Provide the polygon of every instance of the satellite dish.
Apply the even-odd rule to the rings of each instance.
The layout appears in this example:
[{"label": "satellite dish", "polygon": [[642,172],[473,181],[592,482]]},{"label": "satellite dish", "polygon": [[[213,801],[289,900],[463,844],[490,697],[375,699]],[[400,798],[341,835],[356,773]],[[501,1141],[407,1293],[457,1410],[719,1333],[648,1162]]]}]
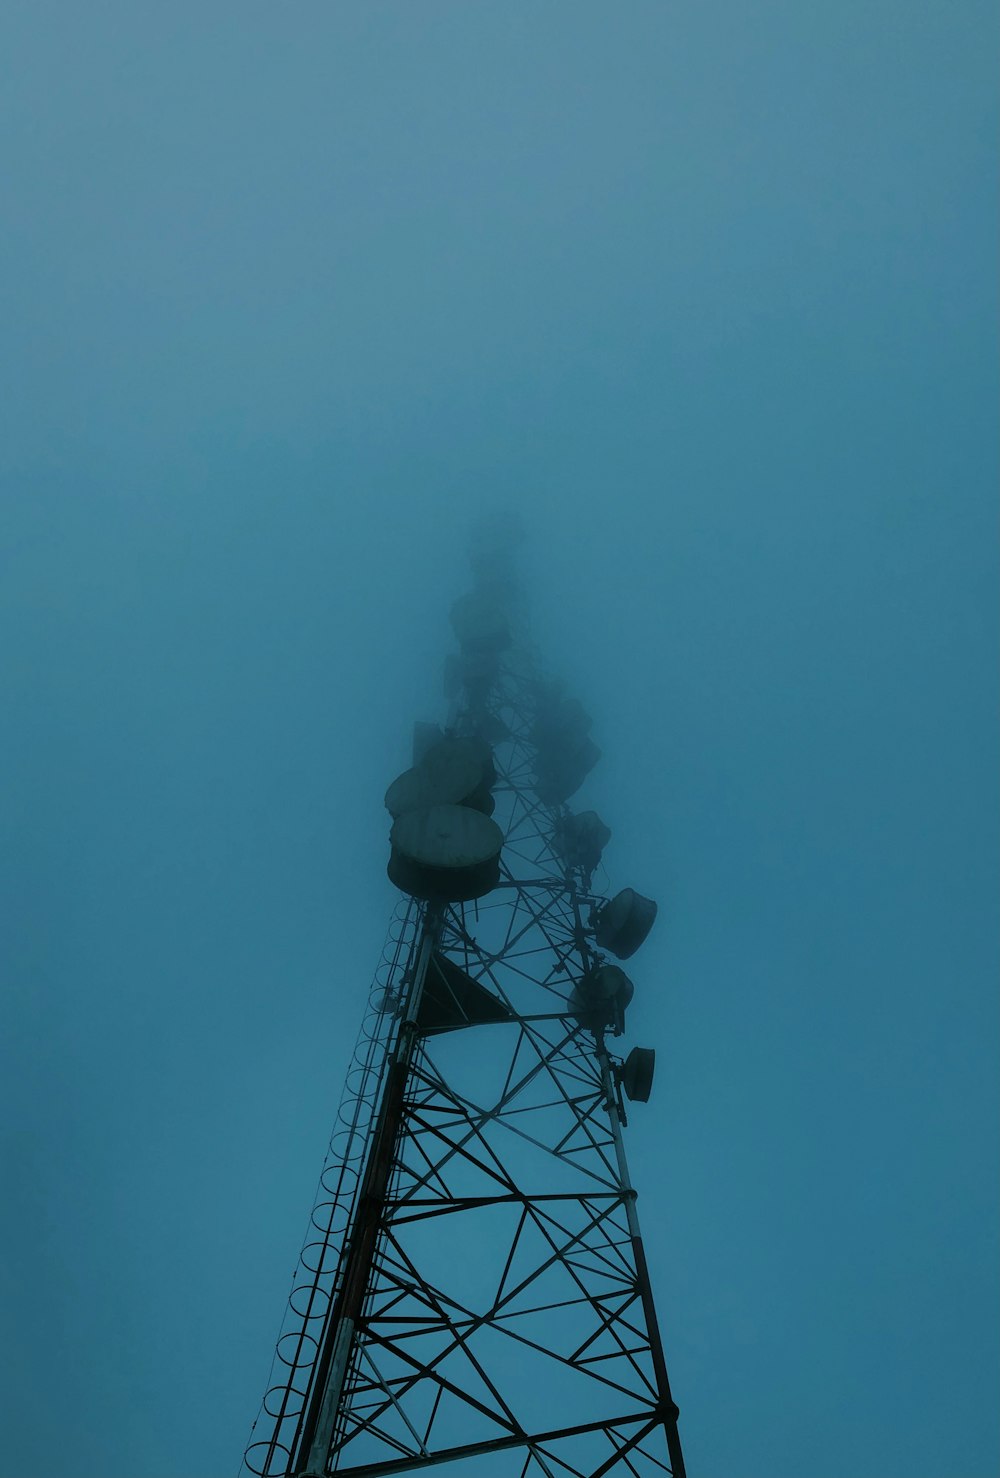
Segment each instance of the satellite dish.
[{"label": "satellite dish", "polygon": [[567,801],[581,786],[587,775],[601,757],[601,751],[589,737],[583,736],[553,748],[539,750],[537,761],[536,793],[545,804],[558,804]]},{"label": "satellite dish", "polygon": [[618,966],[602,965],[590,971],[575,984],[568,1001],[569,1010],[581,1024],[594,1028],[611,1027],[618,1034],[623,1029],[624,1011],[634,995],[634,984]]},{"label": "satellite dish", "polygon": [[385,806],[394,818],[410,812],[437,805],[457,805],[473,794],[481,783],[481,770],[474,760],[466,759],[429,772],[423,765],[414,766],[397,777],[385,794]]},{"label": "satellite dish", "polygon": [[657,903],[628,888],[621,891],[600,910],[594,920],[596,942],[600,948],[608,950],[618,958],[625,959],[635,953],[648,936],[657,915]]},{"label": "satellite dish", "polygon": [[646,1103],[649,1099],[653,1081],[655,1061],[655,1049],[636,1047],[629,1053],[620,1071],[620,1081],[625,1094],[630,1101]]},{"label": "satellite dish", "polygon": [[437,741],[426,748],[419,762],[422,769],[430,775],[446,777],[453,767],[471,762],[477,768],[477,783],[485,783],[490,787],[495,783],[496,775],[492,749],[487,740],[478,736],[448,737],[440,736]]},{"label": "satellite dish", "polygon": [[561,817],[555,826],[553,840],[555,848],[569,866],[582,868],[588,874],[593,872],[600,862],[604,846],[609,842],[612,832],[593,810]]},{"label": "satellite dish", "polygon": [[491,748],[485,740],[473,737],[446,737],[440,736],[426,748],[419,762],[395,780],[386,792],[385,804],[391,815],[397,817],[412,811],[438,805],[465,805],[488,814],[492,813],[494,805],[491,789],[497,778]]},{"label": "satellite dish", "polygon": [[390,833],[391,855],[387,870],[390,880],[403,891],[414,897],[430,901],[447,902],[470,901],[489,893],[499,880],[500,854],[504,838],[499,826],[480,812],[463,805],[436,805],[410,811],[396,818]]}]

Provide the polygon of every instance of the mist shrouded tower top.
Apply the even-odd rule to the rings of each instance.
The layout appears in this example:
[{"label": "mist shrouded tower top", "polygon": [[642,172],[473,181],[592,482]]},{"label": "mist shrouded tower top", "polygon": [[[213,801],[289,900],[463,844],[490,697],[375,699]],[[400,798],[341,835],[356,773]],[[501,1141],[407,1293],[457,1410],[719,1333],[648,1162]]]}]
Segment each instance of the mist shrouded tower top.
[{"label": "mist shrouded tower top", "polygon": [[245,1471],[288,1478],[415,1473],[434,1465],[459,1478],[685,1475],[677,1423],[623,1142],[626,1101],[646,1102],[652,1089],[654,1053],[642,1046],[617,1054],[635,987],[620,963],[639,951],[655,920],[656,904],[628,886],[609,899],[593,889],[612,832],[597,813],[569,805],[600,759],[590,717],[579,701],[543,671],[528,643],[515,564],[521,532],[514,516],[499,514],[477,526],[470,540],[471,586],[450,608],[457,649],[446,661],[444,720],[415,725],[412,764],[388,785],[389,877],[402,894],[376,974],[279,1339],[270,1383],[245,1456]]}]

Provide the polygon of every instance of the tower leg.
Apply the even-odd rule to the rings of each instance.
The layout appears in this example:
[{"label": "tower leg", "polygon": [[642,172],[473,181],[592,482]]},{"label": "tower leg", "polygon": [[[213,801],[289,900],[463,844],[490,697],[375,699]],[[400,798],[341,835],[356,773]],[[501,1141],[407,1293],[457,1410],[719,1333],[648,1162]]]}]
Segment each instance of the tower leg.
[{"label": "tower leg", "polygon": [[609,1058],[602,1033],[597,1038],[597,1051],[611,1127],[636,1271],[638,1289],[647,1327],[650,1351],[661,1407],[661,1412],[673,1478],[687,1478],[677,1424],[679,1410],[672,1398],[646,1258],[635,1205],[636,1193],[631,1184],[622,1133],[621,1117]]},{"label": "tower leg", "polygon": [[393,1060],[389,1066],[380,1111],[362,1184],[354,1229],[351,1235],[342,1284],[323,1337],[316,1366],[316,1375],[299,1442],[299,1457],[292,1470],[300,1478],[324,1478],[329,1452],[334,1440],[337,1418],[369,1279],[397,1144],[408,1071],[416,1034],[415,1024],[430,961],[441,927],[441,909],[430,905],[426,913],[418,957]]}]

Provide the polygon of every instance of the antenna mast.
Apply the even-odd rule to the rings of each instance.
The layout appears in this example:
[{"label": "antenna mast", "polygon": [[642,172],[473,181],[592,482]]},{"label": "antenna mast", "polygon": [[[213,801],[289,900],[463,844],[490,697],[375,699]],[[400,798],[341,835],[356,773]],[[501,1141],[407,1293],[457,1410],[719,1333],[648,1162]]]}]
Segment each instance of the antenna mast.
[{"label": "antenna mast", "polygon": [[520,534],[513,519],[499,518],[478,528],[472,542],[473,589],[451,609],[459,650],[446,664],[447,724],[415,726],[413,766],[389,785],[390,878],[401,892],[359,1037],[263,1402],[240,1471],[272,1478],[375,1478],[449,1464],[456,1478],[686,1478],[678,1427],[623,1139],[626,1101],[646,1102],[652,1087],[654,1053],[644,1047],[616,1053],[634,985],[618,963],[638,951],[654,922],[657,905],[628,887],[607,900],[591,882],[611,833],[594,811],[573,812],[567,804],[600,758],[583,706],[541,670],[526,637],[513,559]]}]

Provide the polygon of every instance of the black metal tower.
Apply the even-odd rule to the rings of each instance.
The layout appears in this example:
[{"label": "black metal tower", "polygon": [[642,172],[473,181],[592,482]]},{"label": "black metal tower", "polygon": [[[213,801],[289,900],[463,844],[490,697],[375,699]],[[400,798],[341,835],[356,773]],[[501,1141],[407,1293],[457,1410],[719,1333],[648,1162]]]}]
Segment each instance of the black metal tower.
[{"label": "black metal tower", "polygon": [[655,905],[628,888],[609,901],[592,891],[592,877],[610,833],[593,811],[573,814],[566,805],[599,757],[582,706],[543,674],[525,637],[512,561],[517,531],[501,519],[473,540],[474,590],[452,609],[461,653],[445,669],[450,710],[446,727],[416,726],[413,767],[391,785],[385,801],[393,818],[389,875],[405,895],[394,915],[353,1060],[265,1395],[240,1471],[284,1478],[412,1474],[442,1463],[459,1478],[649,1478],[686,1473],[623,1142],[625,1102],[649,1097],[654,1054],[637,1047],[622,1061],[610,1043],[621,1034],[633,985],[617,963],[639,948],[655,919]]}]

